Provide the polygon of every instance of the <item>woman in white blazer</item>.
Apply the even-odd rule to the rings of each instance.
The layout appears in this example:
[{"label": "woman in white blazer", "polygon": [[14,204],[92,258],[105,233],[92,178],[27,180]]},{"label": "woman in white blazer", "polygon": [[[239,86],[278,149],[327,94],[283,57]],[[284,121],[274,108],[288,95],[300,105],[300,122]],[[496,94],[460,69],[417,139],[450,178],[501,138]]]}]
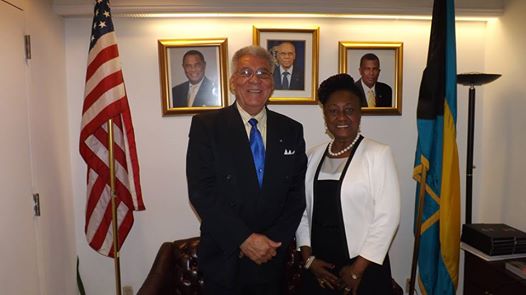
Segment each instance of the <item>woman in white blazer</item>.
[{"label": "woman in white blazer", "polygon": [[296,234],[296,241],[301,250],[305,263],[306,272],[304,277],[303,294],[390,294],[392,289],[390,267],[387,253],[399,223],[400,202],[398,178],[392,154],[388,146],[364,137],[359,133],[361,116],[359,92],[352,78],[346,74],[338,74],[327,79],[320,85],[318,96],[322,105],[326,125],[333,138],[331,142],[310,149],[306,180],[306,200],[307,206]]}]

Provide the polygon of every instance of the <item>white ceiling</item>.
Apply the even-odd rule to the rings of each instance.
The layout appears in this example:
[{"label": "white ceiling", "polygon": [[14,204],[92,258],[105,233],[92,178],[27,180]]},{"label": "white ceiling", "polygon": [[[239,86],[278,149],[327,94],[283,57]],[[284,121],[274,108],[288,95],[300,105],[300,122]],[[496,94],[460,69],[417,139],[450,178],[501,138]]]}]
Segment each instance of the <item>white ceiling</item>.
[{"label": "white ceiling", "polygon": [[[275,0],[230,0],[226,1],[208,0],[111,0],[113,12],[122,14],[133,13],[172,13],[215,12],[260,13],[267,12],[290,13],[371,14],[410,15],[431,15],[433,0],[295,0],[291,1]],[[506,0],[456,0],[456,15],[461,16],[497,16],[503,13]],[[64,16],[91,15],[93,7],[93,0],[53,0],[55,12]]]}]

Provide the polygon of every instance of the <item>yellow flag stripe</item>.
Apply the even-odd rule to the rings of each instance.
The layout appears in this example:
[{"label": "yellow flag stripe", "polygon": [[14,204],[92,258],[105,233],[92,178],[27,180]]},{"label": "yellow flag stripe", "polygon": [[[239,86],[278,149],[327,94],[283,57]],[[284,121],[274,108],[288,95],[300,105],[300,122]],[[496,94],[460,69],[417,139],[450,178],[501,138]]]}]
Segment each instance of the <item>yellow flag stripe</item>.
[{"label": "yellow flag stripe", "polygon": [[[425,164],[421,164],[425,162],[422,161],[422,163],[414,167],[413,176],[413,180],[414,178],[417,182],[421,183],[421,180],[422,170],[426,168]],[[440,197],[434,192],[430,186],[426,184],[426,192],[438,205],[440,202]],[[427,160],[423,155],[422,158],[423,159]]]},{"label": "yellow flag stripe", "polygon": [[422,234],[434,224],[439,221],[440,216],[440,212],[438,211],[436,212],[425,220],[422,224],[421,227],[421,232]]},{"label": "yellow flag stripe", "polygon": [[456,142],[456,133],[455,122],[449,105],[446,100],[444,114],[444,124],[442,178],[440,205],[440,233],[441,253],[445,264],[454,285],[456,289],[458,282],[458,269],[460,241],[460,182],[458,156],[458,152]]}]

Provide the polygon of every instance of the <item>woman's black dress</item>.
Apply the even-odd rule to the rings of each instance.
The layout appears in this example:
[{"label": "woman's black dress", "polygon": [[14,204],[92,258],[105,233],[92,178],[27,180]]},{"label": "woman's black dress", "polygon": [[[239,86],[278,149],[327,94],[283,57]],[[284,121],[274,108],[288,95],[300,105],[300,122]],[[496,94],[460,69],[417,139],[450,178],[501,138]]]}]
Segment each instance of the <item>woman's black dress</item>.
[{"label": "woman's black dress", "polygon": [[[311,236],[312,255],[327,262],[335,265],[333,272],[337,277],[341,268],[346,265],[352,264],[354,259],[350,259],[348,253],[347,241],[344,228],[341,205],[340,192],[342,180],[354,154],[353,150],[345,165],[339,179],[335,180],[328,179],[320,180],[318,178],[320,170],[327,154],[325,154],[318,167],[315,175],[313,209]],[[382,266],[372,262],[364,273],[358,289],[358,294],[363,295],[385,295],[392,294],[390,265],[387,254]],[[321,288],[317,280],[310,270],[305,270],[302,294],[322,295],[323,294],[343,294],[343,290],[333,290],[326,288]]]}]

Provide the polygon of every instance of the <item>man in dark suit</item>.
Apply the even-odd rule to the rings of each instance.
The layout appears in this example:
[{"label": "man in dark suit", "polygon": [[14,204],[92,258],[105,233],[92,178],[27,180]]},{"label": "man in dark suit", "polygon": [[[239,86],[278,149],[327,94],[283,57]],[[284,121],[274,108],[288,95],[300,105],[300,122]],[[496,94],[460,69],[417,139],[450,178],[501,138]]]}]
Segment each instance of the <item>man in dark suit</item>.
[{"label": "man in dark suit", "polygon": [[366,53],[360,60],[360,66],[359,70],[361,77],[361,79],[355,82],[356,86],[361,90],[360,98],[362,107],[392,107],[392,90],[390,86],[382,82],[378,82],[378,78],[381,70],[379,58],[374,53]]},{"label": "man in dark suit", "polygon": [[235,103],[228,107],[194,116],[190,129],[187,157],[187,181],[190,201],[201,219],[201,239],[199,247],[199,266],[203,273],[205,294],[254,295],[272,295],[283,294],[286,250],[290,243],[305,208],[304,181],[306,165],[305,145],[302,124],[266,108],[266,103],[273,91],[272,68],[272,57],[264,48],[250,45],[236,52],[232,61],[233,72],[230,78],[230,88],[236,97]]},{"label": "man in dark suit", "polygon": [[214,106],[221,106],[218,96],[217,89],[212,81],[205,76],[206,62],[202,53],[196,50],[190,50],[183,55],[183,68],[188,81],[179,84],[172,88],[173,107],[191,107]]},{"label": "man in dark suit", "polygon": [[285,41],[276,47],[276,58],[279,64],[275,66],[273,78],[275,89],[282,90],[304,90],[304,69],[295,63],[296,54],[295,47],[291,42]]}]

